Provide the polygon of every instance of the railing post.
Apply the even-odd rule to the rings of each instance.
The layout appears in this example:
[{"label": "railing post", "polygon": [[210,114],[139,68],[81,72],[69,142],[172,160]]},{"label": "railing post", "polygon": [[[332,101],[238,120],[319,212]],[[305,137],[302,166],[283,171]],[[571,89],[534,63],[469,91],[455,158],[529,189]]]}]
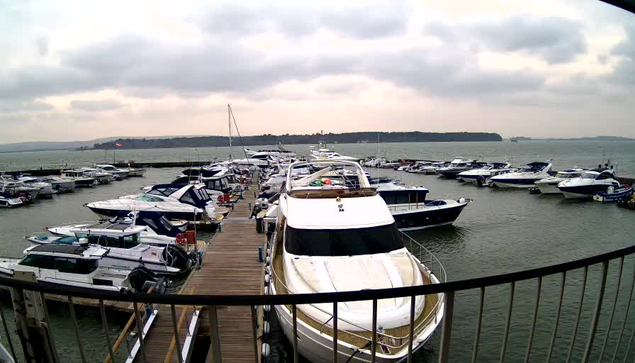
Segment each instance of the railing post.
[{"label": "railing post", "polygon": [[[413,344],[414,332],[414,324],[415,318],[414,320],[416,301],[416,295],[415,297],[414,295],[410,297],[411,301],[410,306],[410,316],[409,327],[408,350],[408,357],[407,361],[408,363],[412,363]],[[425,295],[424,298],[425,300]]]},{"label": "railing post", "polygon": [[212,305],[208,305],[208,309],[210,328],[210,336],[211,344],[210,348],[213,360],[213,362],[218,363],[222,363],[222,358],[220,337],[217,310],[216,306]]},{"label": "railing post", "polygon": [[[182,354],[182,350],[180,342],[179,331],[176,318],[176,311],[175,306],[176,305],[172,304],[170,305],[172,321],[174,337],[175,341],[176,349],[178,357],[178,362],[183,362],[184,360]],[[187,314],[187,311],[183,311],[181,312]],[[189,331],[189,326],[187,328]]]},{"label": "railing post", "polygon": [[503,341],[501,350],[499,362],[503,363],[505,359],[506,349],[507,344],[508,340],[511,321],[512,314],[513,310],[513,305],[515,289],[515,281],[510,282],[510,293],[509,304],[505,326]]},{"label": "railing post", "polygon": [[337,362],[338,360],[338,304],[336,300],[334,303],[333,301],[333,337],[333,362]]},{"label": "railing post", "polygon": [[566,271],[562,273],[561,285],[558,304],[552,336],[550,342],[547,359],[547,363],[550,363],[551,358],[557,334],[562,305],[565,290],[566,276]]},{"label": "railing post", "polygon": [[147,363],[147,358],[146,354],[144,338],[143,333],[143,324],[140,315],[137,302],[133,302],[133,305],[136,323],[136,327],[139,341],[140,345],[140,349],[142,353],[142,358],[144,363]]},{"label": "railing post", "polygon": [[538,278],[536,298],[534,308],[532,324],[529,335],[529,341],[528,339],[527,349],[524,362],[529,363],[529,358],[530,358],[533,340],[534,333],[537,319],[540,301],[542,281],[543,277],[539,276]]},{"label": "railing post", "polygon": [[297,307],[294,303],[292,306],[293,332],[293,343],[294,359],[294,363],[298,363],[299,361],[298,339],[297,326]]},{"label": "railing post", "polygon": [[587,343],[583,357],[582,363],[588,363],[592,349],[593,343],[599,320],[602,306],[603,298],[605,290],[608,268],[609,263],[606,261],[602,263],[602,274],[600,287],[597,298],[595,310]]},{"label": "railing post", "polygon": [[13,359],[16,363],[18,361],[16,355],[15,351],[9,330],[7,325],[6,320],[2,306],[0,306],[0,318],[2,321],[5,334],[7,338],[11,353]]},{"label": "railing post", "polygon": [[102,321],[102,326],[107,344],[110,357],[110,360],[114,363],[115,361],[114,353],[112,344],[110,338],[108,326],[104,304],[103,299],[99,299],[100,311],[100,313]]},{"label": "railing post", "polygon": [[484,307],[484,303],[485,287],[481,287],[480,290],[479,308],[478,313],[476,333],[473,349],[472,356],[472,363],[475,363],[477,360],[478,351],[480,342],[481,331],[482,325],[482,320]]},{"label": "railing post", "polygon": [[73,323],[77,344],[79,350],[80,356],[82,362],[86,362],[85,356],[83,350],[83,348],[80,337],[80,333],[73,302],[72,296],[68,295],[68,302],[70,310],[71,319]]},{"label": "railing post", "polygon": [[587,281],[588,275],[588,265],[584,269],[583,281],[581,293],[576,320],[576,321],[572,335],[572,339],[570,345],[566,361],[567,363],[570,362],[572,356],[573,350],[575,343],[579,325],[579,323],[583,307],[584,300]]},{"label": "railing post", "polygon": [[634,288],[635,288],[635,269],[634,267],[632,277],[630,290],[628,295],[629,297],[628,302],[626,306],[626,310],[621,330],[616,343],[616,348],[611,362],[615,362],[617,355],[619,351],[619,348],[629,316],[630,306],[632,301]]},{"label": "railing post", "polygon": [[622,276],[624,260],[624,257],[620,257],[620,262],[618,274],[618,278],[616,286],[616,291],[610,316],[606,334],[601,350],[599,358],[599,362],[602,363],[602,361],[607,343],[608,342],[612,326],[612,324],[616,308],[618,300]]},{"label": "railing post", "polygon": [[449,358],[449,352],[451,336],[453,314],[454,304],[454,291],[449,291],[444,293],[445,305],[443,322],[442,329],[441,346],[439,356],[439,363],[447,363]]},{"label": "railing post", "polygon": [[377,337],[377,317],[378,303],[377,299],[373,299],[372,304],[372,329],[371,352],[371,363],[375,363],[376,359]]},{"label": "railing post", "polygon": [[254,355],[255,363],[259,363],[259,359],[261,354],[259,347],[257,335],[258,321],[258,316],[257,311],[258,307],[253,305],[251,306],[252,328],[252,336],[254,347]]}]

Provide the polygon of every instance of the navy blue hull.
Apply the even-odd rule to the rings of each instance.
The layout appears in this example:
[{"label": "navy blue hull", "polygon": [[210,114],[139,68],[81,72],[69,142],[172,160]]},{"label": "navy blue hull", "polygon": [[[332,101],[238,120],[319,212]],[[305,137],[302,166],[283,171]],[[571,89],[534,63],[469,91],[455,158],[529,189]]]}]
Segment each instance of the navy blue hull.
[{"label": "navy blue hull", "polygon": [[[193,213],[181,212],[159,212],[169,219],[181,220],[194,221],[201,221],[203,217],[201,213],[196,213],[196,220]],[[118,216],[122,213],[128,213],[132,211],[128,210],[114,210],[98,208],[88,207],[95,213],[101,215],[112,217]]]},{"label": "navy blue hull", "polygon": [[466,205],[465,203],[458,206],[441,209],[432,209],[416,211],[409,211],[401,213],[396,212],[392,213],[394,219],[395,219],[397,227],[402,230],[413,230],[429,228],[452,224],[458,217]]},{"label": "navy blue hull", "polygon": [[609,186],[609,185],[604,184],[602,185],[589,185],[581,186],[563,187],[559,187],[560,191],[567,193],[586,195],[592,196],[593,195],[606,192]]}]

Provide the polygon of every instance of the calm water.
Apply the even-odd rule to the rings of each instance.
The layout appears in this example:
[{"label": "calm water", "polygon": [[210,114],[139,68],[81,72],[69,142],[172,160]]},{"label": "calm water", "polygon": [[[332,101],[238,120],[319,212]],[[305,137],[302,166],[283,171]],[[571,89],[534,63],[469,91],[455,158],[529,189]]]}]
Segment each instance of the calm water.
[{"label": "calm water", "polygon": [[[445,266],[450,280],[462,279],[514,271],[571,260],[632,245],[635,228],[633,211],[593,202],[577,202],[565,200],[558,196],[539,196],[520,191],[492,190],[428,176],[370,169],[371,174],[397,176],[410,185],[424,185],[431,190],[431,198],[471,198],[475,201],[469,205],[452,227],[424,231],[411,234],[438,256]],[[557,170],[575,166],[590,167],[609,157],[616,162],[622,175],[635,176],[635,143],[625,142],[604,143],[586,142],[501,142],[497,143],[459,143],[381,144],[382,152],[391,158],[407,157],[412,158],[449,159],[458,156],[498,160],[512,159],[517,163],[553,158]],[[180,169],[150,169],[145,178],[133,179],[40,201],[30,206],[12,210],[0,210],[0,255],[18,256],[27,245],[23,236],[51,225],[94,219],[90,211],[82,205],[88,202],[137,192],[144,185],[171,180]],[[498,361],[500,352],[509,293],[509,287],[499,287],[486,290],[486,303],[479,355],[481,361]],[[524,359],[535,299],[536,281],[517,283],[512,320],[512,328],[506,356],[509,363]],[[451,351],[453,362],[469,362],[475,330],[478,302],[478,292],[457,293]],[[74,166],[105,160],[104,152],[65,152],[0,154],[0,169],[7,170],[57,166],[65,163]],[[560,277],[554,276],[543,280],[540,308],[531,361],[544,361],[554,320]],[[582,270],[568,274],[563,311],[552,362],[561,362],[566,358],[581,290]],[[133,159],[137,161],[206,160],[227,156],[228,148],[117,151],[117,159]],[[589,332],[589,321],[595,302],[600,268],[590,269],[581,325],[575,347],[573,361],[579,361]],[[65,361],[80,361],[72,339],[73,330],[68,322],[68,306],[59,304],[50,307],[54,331],[62,337],[58,342],[65,350]],[[90,309],[81,309],[84,346],[90,346],[92,357],[104,357],[106,350],[102,337],[97,313]],[[626,295],[630,287],[622,283],[619,301],[605,359],[611,357],[624,317]],[[363,156],[377,153],[377,145],[367,144],[334,145],[336,150],[345,154]],[[610,266],[603,316],[608,317],[616,289],[617,262]],[[438,347],[438,332],[429,345],[430,349],[417,352],[417,362],[435,361]],[[273,361],[293,361],[283,341],[274,345]],[[597,347],[593,360],[598,361],[597,351],[603,342],[606,331],[607,319],[602,319],[595,342]],[[635,264],[632,258],[625,261],[623,277],[630,283]],[[631,312],[622,343],[623,347],[635,328],[635,318]],[[114,332],[122,327],[127,317],[113,319],[111,326]],[[309,146],[301,145],[287,148],[307,154]],[[1,301],[6,308],[8,298]]]}]

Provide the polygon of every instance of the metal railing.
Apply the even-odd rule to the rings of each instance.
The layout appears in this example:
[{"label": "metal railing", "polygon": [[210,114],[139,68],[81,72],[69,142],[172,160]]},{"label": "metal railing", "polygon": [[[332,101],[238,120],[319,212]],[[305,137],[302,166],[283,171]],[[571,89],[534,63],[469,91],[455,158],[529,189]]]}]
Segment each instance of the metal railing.
[{"label": "metal railing", "polygon": [[[133,304],[133,320],[137,338],[145,335],[146,313],[165,306],[171,311],[174,332],[180,331],[174,307],[204,307],[211,333],[209,337],[211,354],[218,358],[222,355],[223,342],[219,334],[218,315],[223,314],[217,307],[232,306],[247,306],[251,308],[254,340],[266,334],[259,325],[257,313],[271,314],[272,306],[290,306],[294,314],[292,337],[298,337],[297,306],[305,304],[338,304],[356,301],[372,301],[373,313],[371,345],[365,348],[373,362],[377,357],[381,331],[377,327],[377,302],[383,299],[406,298],[436,294],[444,295],[442,330],[427,344],[438,341],[439,346],[435,353],[439,362],[448,362],[452,353],[461,359],[469,355],[466,361],[493,360],[491,352],[483,354],[483,326],[488,323],[487,315],[490,310],[499,316],[504,315],[502,340],[487,341],[487,345],[500,344],[496,359],[500,362],[517,357],[522,349],[525,363],[533,356],[544,355],[547,362],[567,361],[631,362],[635,337],[635,319],[632,315],[633,289],[635,281],[635,245],[615,251],[560,264],[493,276],[408,287],[315,294],[275,295],[163,295],[101,291],[65,286],[56,286],[0,276],[0,286],[11,289],[15,315],[17,335],[11,333],[5,312],[0,316],[9,347],[16,359],[23,357],[22,361],[34,361],[37,355],[43,361],[59,361],[56,346],[69,337],[55,335],[56,327],[51,325],[46,303],[42,303],[42,314],[38,315],[39,323],[35,325],[27,318],[27,305],[38,299],[44,301],[44,293],[65,296],[70,309],[79,362],[99,358],[86,356],[83,351],[81,328],[75,315],[76,304],[80,298],[91,299],[99,303],[104,334],[104,351],[113,352],[112,338],[109,334],[105,302],[127,302]],[[528,326],[521,329],[527,334],[526,343],[519,347],[517,338],[510,351],[510,336],[520,334],[518,325],[511,322],[519,320],[518,313],[524,316]],[[451,345],[453,333],[471,329],[465,315],[476,316],[475,332],[472,339],[459,333],[460,344]],[[507,302],[485,300],[486,291],[505,288],[509,288]],[[546,321],[536,318],[548,299],[555,303],[555,315]],[[469,292],[478,294],[477,307],[471,306],[469,311],[460,308],[464,294]],[[333,354],[337,357],[338,318],[335,308],[333,319]],[[138,361],[146,361],[146,351],[153,348],[137,340],[139,347]],[[548,293],[545,281],[554,278],[558,281],[552,294]],[[302,342],[291,338],[294,349],[294,357],[298,357]],[[565,312],[575,311],[575,317],[563,324]],[[411,309],[409,337],[413,337],[415,327]],[[581,292],[572,300],[564,297],[579,287]],[[254,345],[254,362],[261,356],[260,347]],[[406,239],[410,249],[414,251],[421,247]],[[535,283],[535,290],[521,288],[525,283]],[[580,269],[583,274],[581,281],[574,276]],[[593,295],[593,306],[589,307],[588,295]],[[544,348],[536,348],[539,335]],[[562,336],[564,328],[572,330],[567,336]],[[426,262],[424,257],[423,263],[432,266],[437,262]],[[179,352],[179,356],[187,358],[187,354]],[[40,340],[33,339],[39,331]],[[48,347],[42,350],[36,343]],[[177,350],[184,349],[178,342]],[[586,326],[588,334],[582,334]],[[179,342],[177,333],[173,338]],[[412,253],[419,258],[422,254]],[[583,349],[579,347],[584,340]]]}]

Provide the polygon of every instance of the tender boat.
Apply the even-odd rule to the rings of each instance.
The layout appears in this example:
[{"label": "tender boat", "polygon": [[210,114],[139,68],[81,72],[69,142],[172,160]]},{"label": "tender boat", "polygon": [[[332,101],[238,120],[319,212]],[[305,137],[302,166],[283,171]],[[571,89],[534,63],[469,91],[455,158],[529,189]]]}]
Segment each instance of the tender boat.
[{"label": "tender boat", "polygon": [[159,184],[153,186],[149,191],[140,194],[124,196],[114,199],[89,203],[85,205],[98,215],[111,216],[116,216],[136,211],[160,212],[169,219],[185,220],[192,221],[216,221],[216,211],[214,201],[210,198],[205,189],[204,185],[195,185],[189,184],[184,186],[171,184]]},{"label": "tender boat", "polygon": [[594,201],[605,202],[617,202],[629,199],[634,194],[634,190],[632,186],[624,186],[617,188],[612,186],[608,187],[606,192],[596,194],[592,197]]},{"label": "tender boat", "polygon": [[397,184],[393,181],[376,184],[371,184],[377,188],[377,191],[387,204],[398,228],[402,231],[410,231],[442,226],[451,225],[458,217],[463,210],[471,201],[470,199],[462,198],[455,200],[451,199],[437,200],[425,200],[429,189],[422,187],[408,187],[403,185]]},{"label": "tender boat", "polygon": [[55,236],[39,235],[25,237],[31,245],[38,245],[55,244],[79,246],[88,244],[101,246],[108,249],[109,253],[103,256],[100,266],[131,270],[139,266],[144,266],[155,273],[176,275],[189,271],[193,265],[193,261],[184,249],[173,243],[160,247],[140,243],[141,239],[140,234],[147,229],[143,226],[114,228],[111,224],[102,228],[97,227],[89,228],[74,228],[70,230],[73,236]]},{"label": "tender boat", "polygon": [[99,266],[102,260],[110,251],[100,246],[83,246],[60,244],[48,244],[44,245],[32,246],[24,250],[24,257],[20,259],[0,258],[0,274],[13,277],[15,273],[33,273],[39,283],[87,288],[99,290],[118,291],[125,291],[129,290],[140,291],[144,290],[144,286],[157,284],[156,275],[144,268],[139,268],[132,270],[126,270]]},{"label": "tender boat", "polygon": [[566,198],[571,199],[582,198],[586,199],[591,198],[596,194],[603,193],[607,191],[609,187],[618,188],[622,185],[615,178],[613,169],[607,168],[597,168],[585,172],[579,177],[566,180],[558,184],[558,188]]},{"label": "tender boat", "polygon": [[487,164],[477,162],[473,160],[468,160],[461,158],[456,158],[447,166],[436,169],[436,173],[441,176],[450,179],[456,179],[459,173],[469,170],[477,168],[482,167]]},{"label": "tender boat", "polygon": [[75,186],[79,188],[84,187],[91,187],[98,183],[94,177],[86,176],[83,171],[79,170],[61,170],[61,177],[67,180],[74,180]]},{"label": "tender boat", "polygon": [[17,196],[13,194],[4,192],[2,192],[0,188],[0,208],[9,208],[22,206],[28,202],[27,198],[23,196]]},{"label": "tender boat", "polygon": [[29,202],[34,200],[38,196],[40,189],[26,185],[25,183],[15,180],[11,177],[6,175],[0,175],[0,192],[16,197],[22,197],[25,202]]},{"label": "tender boat", "polygon": [[541,194],[562,194],[558,187],[559,184],[563,181],[581,176],[585,169],[570,169],[568,170],[558,171],[555,176],[550,177],[536,181],[535,184],[537,188]]},{"label": "tender boat", "polygon": [[135,228],[142,227],[139,241],[145,244],[165,247],[164,246],[175,243],[175,237],[186,232],[188,223],[187,221],[182,221],[178,222],[169,220],[160,213],[156,212],[130,212],[115,217],[109,220],[105,220],[97,223],[82,223],[53,227],[47,227],[47,231],[55,235],[62,236],[73,236],[78,232],[88,232],[95,229],[113,229],[125,232]]},{"label": "tender boat", "polygon": [[[275,232],[272,237],[272,282],[268,290],[272,294],[290,294],[321,293],[402,287],[439,283],[439,278],[404,246],[404,241],[413,242],[399,230],[384,201],[371,186],[361,166],[357,162],[312,162],[319,170],[308,176],[294,179],[292,169],[306,164],[300,161],[291,165],[283,195],[280,198]],[[369,362],[371,357],[373,309],[371,300],[337,304],[338,325],[337,346],[339,362]],[[397,362],[406,359],[408,353],[411,298],[379,300],[376,319],[376,362]],[[333,358],[333,304],[297,304],[297,341],[299,353],[311,362],[331,362]],[[430,338],[443,318],[444,302],[442,294],[415,297],[414,326],[412,346],[415,352]],[[294,341],[293,316],[290,305],[276,305],[275,309],[285,334],[290,341]],[[329,171],[351,168],[357,175],[359,182],[355,184],[325,176]]]},{"label": "tender boat", "polygon": [[457,179],[461,180],[465,182],[470,182],[482,186],[487,185],[491,177],[513,171],[510,163],[502,163],[494,162],[480,168],[464,171],[457,175]]},{"label": "tender boat", "polygon": [[552,164],[550,160],[546,162],[534,162],[530,163],[523,169],[517,172],[506,173],[492,177],[490,180],[493,185],[499,188],[529,188],[534,187],[536,181],[547,178],[551,176]]}]

